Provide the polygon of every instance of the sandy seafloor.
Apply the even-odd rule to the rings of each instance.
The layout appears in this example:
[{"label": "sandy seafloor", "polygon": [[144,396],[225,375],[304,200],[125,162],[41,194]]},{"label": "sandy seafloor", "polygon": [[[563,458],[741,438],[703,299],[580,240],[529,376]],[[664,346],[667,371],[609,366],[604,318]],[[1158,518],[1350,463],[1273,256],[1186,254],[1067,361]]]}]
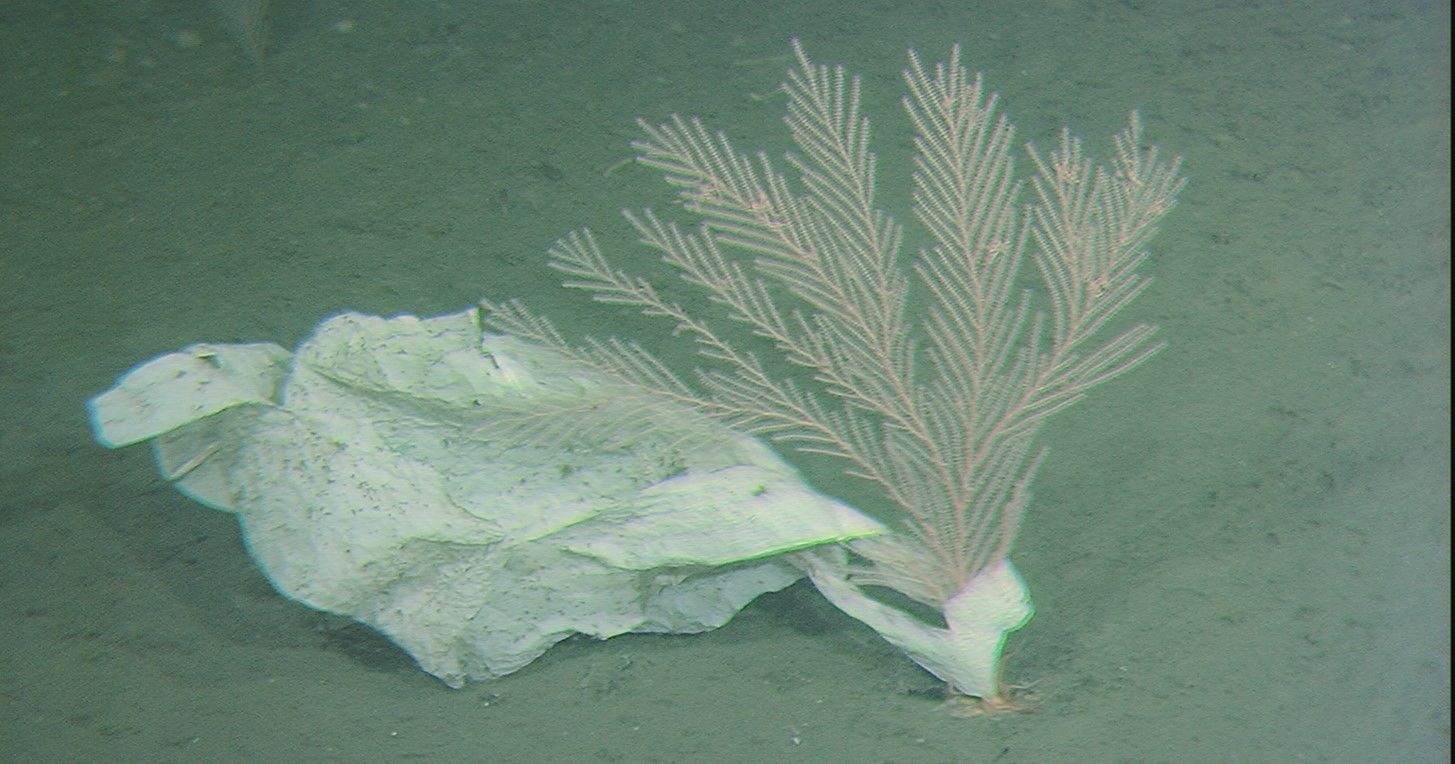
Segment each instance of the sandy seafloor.
[{"label": "sandy seafloor", "polygon": [[[804,3],[276,2],[271,45],[259,62],[242,55],[204,2],[0,4],[0,758],[8,761],[1233,762],[1414,762],[1444,760],[1449,750],[1449,12],[1441,3]],[[775,94],[793,35],[821,62],[845,62],[862,74],[880,156],[880,201],[906,221],[909,132],[897,102],[906,47],[938,58],[960,40],[1026,138],[1047,146],[1068,123],[1099,157],[1131,108],[1142,110],[1148,139],[1184,157],[1190,183],[1152,250],[1156,282],[1125,318],[1159,322],[1168,350],[1055,420],[1042,437],[1052,449],[1013,555],[1036,596],[1038,616],[1011,641],[1010,681],[1033,684],[1033,713],[960,720],[921,695],[930,678],[802,584],[754,603],[724,629],[700,636],[570,640],[511,677],[450,691],[370,631],[278,597],[248,558],[233,517],[188,502],[155,473],[147,448],[106,451],[91,440],[82,404],[136,362],[198,341],[298,343],[321,318],[341,310],[432,315],[467,307],[481,294],[525,297],[576,330],[620,319],[555,287],[541,253],[567,230],[591,224],[618,257],[634,253],[619,207],[670,206],[672,194],[648,168],[624,167],[635,118],[698,113],[748,147],[787,148]],[[809,464],[809,481],[834,481]]]}]

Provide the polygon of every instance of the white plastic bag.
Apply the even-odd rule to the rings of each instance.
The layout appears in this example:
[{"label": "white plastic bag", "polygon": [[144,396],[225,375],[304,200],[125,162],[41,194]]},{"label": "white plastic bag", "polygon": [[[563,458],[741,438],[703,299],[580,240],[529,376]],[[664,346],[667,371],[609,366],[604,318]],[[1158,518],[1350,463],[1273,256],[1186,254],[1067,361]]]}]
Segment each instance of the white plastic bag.
[{"label": "white plastic bag", "polygon": [[238,514],[252,555],[279,591],[313,607],[354,617],[381,630],[447,685],[511,673],[574,632],[603,638],[627,632],[696,632],[720,626],[758,594],[783,588],[801,575],[781,553],[880,533],[879,523],[808,488],[772,450],[687,408],[633,397],[629,390],[552,352],[484,331],[475,309],[431,319],[343,314],[324,321],[294,355],[272,344],[198,345],[145,362],[89,403],[96,439],[112,448],[151,439],[163,474],[185,493],[210,506]]}]

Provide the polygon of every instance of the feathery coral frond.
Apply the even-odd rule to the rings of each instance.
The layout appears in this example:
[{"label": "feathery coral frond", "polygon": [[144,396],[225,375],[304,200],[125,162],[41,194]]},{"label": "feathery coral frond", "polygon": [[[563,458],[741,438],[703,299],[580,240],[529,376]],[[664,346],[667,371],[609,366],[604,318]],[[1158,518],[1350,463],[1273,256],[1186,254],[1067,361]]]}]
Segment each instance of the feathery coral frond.
[{"label": "feathery coral frond", "polygon": [[[675,335],[691,337],[707,366],[684,379],[639,344],[612,339],[574,346],[517,303],[489,304],[491,325],[588,362],[629,386],[702,410],[736,427],[848,462],[847,473],[875,483],[903,520],[900,535],[856,546],[870,561],[854,570],[855,581],[886,585],[938,606],[975,575],[1006,556],[1029,497],[1029,483],[1045,455],[1033,446],[1040,424],[1094,387],[1140,364],[1159,349],[1153,325],[1138,325],[1105,339],[1101,332],[1150,282],[1139,273],[1149,241],[1182,187],[1178,161],[1159,161],[1156,149],[1143,149],[1138,115],[1115,139],[1111,166],[1096,166],[1068,130],[1049,154],[1030,147],[1032,199],[1025,201],[1012,156],[1014,129],[997,110],[997,98],[961,65],[958,47],[932,68],[911,51],[903,104],[915,132],[913,212],[933,241],[909,267],[901,261],[901,225],[877,205],[869,122],[860,112],[860,81],[841,68],[814,64],[795,40],[796,67],[787,76],[787,123],[797,150],[786,158],[793,182],[764,155],[748,156],[694,118],[639,123],[638,162],[662,171],[700,225],[688,232],[649,211],[626,214],[642,242],[725,312],[717,321],[668,301],[650,282],[612,267],[589,232],[571,233],[551,250],[551,264],[572,288],[673,321]],[[812,372],[807,381],[747,351],[742,329],[771,345],[785,363]],[[1046,290],[1039,296],[1020,287],[1021,263],[1029,251]],[[911,292],[926,304],[911,308]]]}]

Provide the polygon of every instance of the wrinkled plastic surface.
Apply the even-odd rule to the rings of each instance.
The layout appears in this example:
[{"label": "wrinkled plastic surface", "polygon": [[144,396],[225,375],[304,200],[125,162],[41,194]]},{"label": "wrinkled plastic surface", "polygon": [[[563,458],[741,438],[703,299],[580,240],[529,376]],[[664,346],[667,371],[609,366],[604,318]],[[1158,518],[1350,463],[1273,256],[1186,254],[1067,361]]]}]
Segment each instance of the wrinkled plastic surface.
[{"label": "wrinkled plastic surface", "polygon": [[[514,672],[574,632],[603,638],[627,632],[696,632],[720,626],[756,595],[785,587],[801,575],[780,554],[880,532],[877,522],[810,489],[770,449],[687,408],[633,401],[617,384],[554,353],[482,330],[475,310],[429,319],[343,314],[327,319],[294,354],[272,344],[198,345],[145,362],[89,403],[95,437],[110,448],[151,440],[161,473],[189,497],[239,516],[251,554],[279,591],[312,607],[354,617],[384,633],[450,686]],[[597,426],[643,413],[661,421],[619,440]],[[549,424],[570,420],[570,432]]]}]

